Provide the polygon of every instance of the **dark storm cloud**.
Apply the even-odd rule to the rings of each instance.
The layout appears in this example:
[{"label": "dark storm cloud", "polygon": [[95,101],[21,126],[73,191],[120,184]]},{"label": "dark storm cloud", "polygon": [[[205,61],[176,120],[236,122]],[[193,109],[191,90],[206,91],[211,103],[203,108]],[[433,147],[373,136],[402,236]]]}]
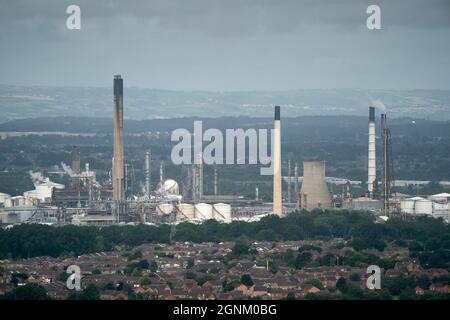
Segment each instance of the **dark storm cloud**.
[{"label": "dark storm cloud", "polygon": [[[3,71],[0,76],[0,82],[43,84],[103,85],[110,74],[119,71],[129,75],[132,85],[184,89],[275,89],[309,87],[346,87],[357,86],[380,87],[450,87],[450,81],[445,74],[450,68],[448,35],[450,31],[450,0],[341,0],[150,0],[144,1],[94,0],[0,0],[0,67]],[[382,31],[370,32],[365,28],[366,9],[369,4],[379,4],[382,10]],[[82,30],[73,32],[65,29],[66,7],[71,4],[79,4],[82,10]],[[275,84],[271,77],[278,78]],[[153,77],[147,77],[150,70]]]},{"label": "dark storm cloud", "polygon": [[409,26],[416,28],[443,27],[450,27],[450,0],[342,0],[338,1],[322,0],[142,0],[122,1],[102,0],[98,1],[86,0],[71,1],[63,0],[0,0],[0,17],[3,23],[13,22],[21,24],[41,20],[51,24],[64,19],[65,8],[70,4],[77,4],[81,6],[86,17],[100,22],[104,19],[112,21],[122,18],[128,18],[139,19],[164,28],[179,29],[185,30],[192,29],[217,34],[242,36],[249,33],[268,32],[282,33],[289,32],[295,32],[303,26],[322,25],[359,27],[365,15],[365,8],[371,4],[377,4],[381,6],[384,19],[392,25]]}]

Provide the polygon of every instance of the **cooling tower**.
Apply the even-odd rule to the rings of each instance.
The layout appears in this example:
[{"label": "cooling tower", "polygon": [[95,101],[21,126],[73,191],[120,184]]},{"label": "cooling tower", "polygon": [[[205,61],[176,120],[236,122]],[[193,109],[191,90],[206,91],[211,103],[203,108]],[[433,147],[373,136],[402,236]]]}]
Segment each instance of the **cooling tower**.
[{"label": "cooling tower", "polygon": [[323,161],[321,162],[303,162],[303,181],[299,197],[300,197],[300,204],[302,209],[311,210],[317,208],[327,209],[331,208],[331,198],[326,184],[325,177],[325,162]]},{"label": "cooling tower", "polygon": [[376,134],[375,121],[375,107],[369,107],[369,117],[368,140],[368,183],[367,181],[368,186],[368,190],[371,197],[373,197],[374,191],[374,183],[376,180],[376,145],[375,138]]},{"label": "cooling tower", "polygon": [[279,215],[283,215],[282,208],[282,196],[281,173],[281,137],[280,110],[280,106],[275,106],[274,125],[274,136],[273,151],[272,149],[273,157],[273,170],[274,168],[273,177],[273,213]]},{"label": "cooling tower", "polygon": [[123,201],[125,197],[124,196],[124,170],[123,147],[123,80],[119,74],[114,77],[114,101],[113,105],[114,121],[114,147],[113,170],[113,197],[114,201]]}]

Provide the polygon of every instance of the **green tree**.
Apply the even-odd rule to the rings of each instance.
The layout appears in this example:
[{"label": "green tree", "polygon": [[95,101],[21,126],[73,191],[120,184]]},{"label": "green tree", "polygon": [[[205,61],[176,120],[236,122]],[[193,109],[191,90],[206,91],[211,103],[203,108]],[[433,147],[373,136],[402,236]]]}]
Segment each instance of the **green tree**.
[{"label": "green tree", "polygon": [[150,271],[154,273],[157,272],[158,268],[157,262],[155,261],[151,261],[150,267]]},{"label": "green tree", "polygon": [[347,292],[348,287],[346,279],[343,277],[340,277],[336,283],[336,287],[340,292],[345,293]]},{"label": "green tree", "polygon": [[253,281],[250,275],[246,274],[245,274],[241,276],[240,282],[244,285],[248,287],[254,286],[253,285]]},{"label": "green tree", "polygon": [[95,250],[98,252],[104,251],[105,249],[104,239],[103,236],[99,235],[97,237],[96,235],[95,246]]},{"label": "green tree", "polygon": [[299,254],[298,255],[295,260],[295,267],[298,269],[305,267],[310,261],[311,263],[312,256],[311,252],[307,251]]},{"label": "green tree", "polygon": [[238,256],[248,254],[249,250],[249,244],[248,240],[244,237],[240,237],[235,243],[232,249],[232,251],[233,255]]},{"label": "green tree", "polygon": [[360,275],[358,273],[354,273],[350,275],[349,279],[352,281],[360,281],[361,279]]},{"label": "green tree", "polygon": [[50,300],[44,287],[37,284],[26,284],[26,285],[18,287],[9,292],[6,293],[3,298],[6,300]]}]

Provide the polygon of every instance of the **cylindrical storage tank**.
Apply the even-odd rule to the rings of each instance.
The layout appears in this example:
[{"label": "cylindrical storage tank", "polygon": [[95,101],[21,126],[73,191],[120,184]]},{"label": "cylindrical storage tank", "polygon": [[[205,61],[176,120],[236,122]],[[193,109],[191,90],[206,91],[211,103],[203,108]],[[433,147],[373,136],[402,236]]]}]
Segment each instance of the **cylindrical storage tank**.
[{"label": "cylindrical storage tank", "polygon": [[200,203],[195,205],[195,218],[203,220],[213,219],[213,209],[212,205],[204,203]]},{"label": "cylindrical storage tank", "polygon": [[403,199],[405,200],[401,200],[400,207],[402,212],[409,214],[414,214],[415,210],[414,209],[416,200],[412,199]]},{"label": "cylindrical storage tank", "polygon": [[415,204],[415,214],[423,214],[432,215],[433,211],[433,204],[431,200],[428,200],[425,199],[421,200],[417,200]]},{"label": "cylindrical storage tank", "polygon": [[40,200],[42,201],[46,199],[51,198],[52,194],[52,189],[54,189],[46,184],[41,184],[36,187],[36,197]]},{"label": "cylindrical storage tank", "polygon": [[194,219],[195,217],[195,210],[194,205],[190,204],[182,203],[177,206],[179,212],[188,219]]},{"label": "cylindrical storage tank", "polygon": [[12,198],[6,198],[4,203],[4,207],[8,208],[13,206],[13,202]]},{"label": "cylindrical storage tank", "polygon": [[166,215],[172,213],[174,208],[173,204],[167,203],[162,203],[164,204],[159,204],[156,208],[156,210],[157,214],[162,215]]},{"label": "cylindrical storage tank", "polygon": [[4,193],[0,193],[0,204],[4,204],[6,200],[6,199],[10,199],[12,197],[9,195]]},{"label": "cylindrical storage tank", "polygon": [[220,221],[231,222],[231,205],[223,203],[218,203],[213,205],[213,218]]}]

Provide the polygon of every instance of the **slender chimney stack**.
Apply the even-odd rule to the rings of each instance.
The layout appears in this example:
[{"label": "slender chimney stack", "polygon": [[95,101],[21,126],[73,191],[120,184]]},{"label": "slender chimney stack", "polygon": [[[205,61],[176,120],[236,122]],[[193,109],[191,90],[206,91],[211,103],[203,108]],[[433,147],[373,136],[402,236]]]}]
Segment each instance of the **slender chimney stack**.
[{"label": "slender chimney stack", "polygon": [[113,199],[119,202],[124,200],[124,172],[123,139],[123,80],[119,74],[114,77],[114,104],[113,108],[114,116],[114,147],[113,170]]},{"label": "slender chimney stack", "polygon": [[298,165],[296,161],[294,169],[294,190],[296,207],[298,210],[298,200],[299,186]]},{"label": "slender chimney stack", "polygon": [[287,195],[287,202],[290,203],[292,202],[291,195],[291,161],[289,158],[288,163],[288,168],[287,185],[288,190]]},{"label": "slender chimney stack", "polygon": [[282,208],[282,195],[281,172],[281,137],[280,110],[280,106],[275,106],[274,129],[274,143],[272,152],[273,154],[273,166],[274,170],[273,175],[273,213],[279,215],[283,215]]},{"label": "slender chimney stack", "polygon": [[150,151],[147,151],[145,155],[145,188],[146,190],[145,191],[148,196],[150,196],[151,190],[151,155]]},{"label": "slender chimney stack", "polygon": [[389,215],[389,199],[391,192],[391,187],[390,183],[391,180],[389,146],[389,139],[390,133],[389,129],[387,125],[387,119],[386,114],[381,114],[381,126],[382,148],[382,194],[381,196],[383,204],[383,214],[387,216]]},{"label": "slender chimney stack", "polygon": [[217,197],[218,195],[218,173],[217,168],[218,167],[214,166],[214,196]]},{"label": "slender chimney stack", "polygon": [[368,183],[368,188],[369,196],[372,197],[374,196],[374,184],[376,180],[376,143],[375,138],[376,140],[375,113],[375,107],[369,107],[369,116],[368,139],[368,180],[367,185]]},{"label": "slender chimney stack", "polygon": [[164,169],[164,161],[161,160],[160,165],[160,189],[162,194],[164,195],[165,193],[165,186]]}]

